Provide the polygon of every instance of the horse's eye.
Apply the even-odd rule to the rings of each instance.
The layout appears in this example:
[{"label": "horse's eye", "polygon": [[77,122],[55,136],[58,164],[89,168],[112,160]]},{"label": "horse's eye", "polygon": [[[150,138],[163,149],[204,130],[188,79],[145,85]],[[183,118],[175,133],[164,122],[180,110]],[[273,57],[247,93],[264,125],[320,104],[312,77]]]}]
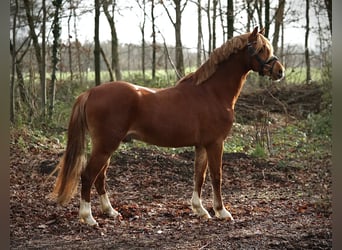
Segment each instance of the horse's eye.
[{"label": "horse's eye", "polygon": [[263,54],[261,53],[264,53],[264,47],[262,47],[259,52],[259,53]]}]

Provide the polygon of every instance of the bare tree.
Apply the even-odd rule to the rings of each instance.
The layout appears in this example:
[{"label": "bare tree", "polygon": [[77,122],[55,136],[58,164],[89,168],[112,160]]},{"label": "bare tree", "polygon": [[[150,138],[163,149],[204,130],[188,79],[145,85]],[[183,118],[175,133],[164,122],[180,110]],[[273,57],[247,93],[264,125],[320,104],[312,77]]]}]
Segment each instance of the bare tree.
[{"label": "bare tree", "polygon": [[213,7],[212,24],[212,49],[213,51],[216,47],[216,26],[217,10],[218,0],[213,0]]},{"label": "bare tree", "polygon": [[112,0],[112,14],[111,16],[108,10],[109,3],[109,0],[104,0],[103,3],[103,9],[111,29],[111,37],[112,57],[112,68],[113,68],[115,72],[115,76],[116,80],[121,80],[122,76],[121,75],[120,64],[118,48],[119,48],[118,38],[116,30],[115,22],[114,21],[117,3],[116,0]]},{"label": "bare tree", "polygon": [[276,8],[275,19],[274,32],[273,36],[272,45],[274,49],[274,54],[277,54],[278,49],[278,45],[280,30],[280,28],[283,22],[284,16],[285,0],[279,0],[277,10]]},{"label": "bare tree", "polygon": [[94,58],[95,78],[95,85],[100,85],[101,83],[101,74],[100,55],[100,49],[99,32],[99,28],[100,8],[100,0],[95,0],[95,20],[94,39]]},{"label": "bare tree", "polygon": [[[46,108],[46,89],[45,56],[45,30],[45,25],[42,26],[42,43],[40,44],[38,40],[38,36],[37,33],[36,35],[34,18],[31,13],[32,11],[32,6],[29,0],[23,0],[24,2],[25,10],[31,37],[35,51],[35,54],[38,66],[39,75],[40,79],[41,93],[41,113],[45,118]],[[45,6],[45,0],[43,0],[43,9]],[[45,19],[43,17],[43,23],[45,23]],[[46,16],[46,13],[42,15]]]},{"label": "bare tree", "polygon": [[156,42],[155,17],[155,5],[154,0],[151,0],[151,13],[152,31],[152,79],[155,80],[156,68],[156,51],[157,47]]},{"label": "bare tree", "polygon": [[270,0],[265,0],[265,27],[264,25],[265,29],[265,36],[268,37],[269,37],[270,21]]},{"label": "bare tree", "polygon": [[332,34],[332,0],[324,0],[328,16],[330,30],[331,36]]},{"label": "bare tree", "polygon": [[234,1],[232,0],[227,0],[227,37],[229,39],[233,37],[234,29]]},{"label": "bare tree", "polygon": [[254,26],[252,23],[253,21],[254,13],[255,9],[255,5],[252,5],[252,1],[254,0],[246,0],[246,5],[247,5],[246,9],[247,13],[247,31],[250,31],[251,29],[251,25]]},{"label": "bare tree", "polygon": [[60,44],[59,43],[61,32],[60,20],[59,19],[60,11],[62,7],[62,0],[53,0],[52,3],[55,8],[55,10],[53,22],[52,26],[53,26],[53,36],[52,57],[52,70],[50,88],[50,97],[49,114],[50,118],[52,117],[54,109],[55,98],[56,84],[57,76],[56,78],[57,65],[59,61],[59,57],[58,52]]},{"label": "bare tree", "polygon": [[13,8],[10,8],[14,10],[13,11],[12,17],[13,15],[12,37],[12,42],[10,39],[10,46],[12,62],[11,72],[10,89],[10,120],[13,124],[15,121],[14,115],[15,111],[15,77],[16,69],[15,71],[16,63],[16,37],[17,21],[17,17],[19,9],[19,7],[18,0],[15,0],[15,4]]},{"label": "bare tree", "polygon": [[256,0],[255,3],[255,8],[257,12],[258,18],[259,27],[262,28],[260,27],[264,27],[264,24],[262,19],[263,1],[261,0]]},{"label": "bare tree", "polygon": [[182,14],[187,4],[188,0],[186,0],[182,5],[182,0],[173,0],[176,17],[176,20],[173,20],[173,19],[167,7],[166,7],[164,2],[162,1],[163,6],[170,20],[174,27],[175,31],[175,38],[176,42],[175,47],[176,61],[177,77],[179,78],[185,75],[183,49],[181,37],[181,24]]},{"label": "bare tree", "polygon": [[72,63],[73,62],[72,57],[72,46],[71,37],[72,39],[71,30],[71,24],[70,24],[72,16],[72,9],[76,7],[73,4],[73,0],[70,0],[69,3],[69,14],[67,23],[68,37],[68,55],[69,59],[68,61],[69,65],[70,77],[70,81],[73,81],[73,76],[74,76],[73,72],[73,68]]},{"label": "bare tree", "polygon": [[306,83],[309,83],[311,79],[310,61],[310,57],[309,52],[308,42],[310,30],[310,21],[309,17],[310,17],[309,13],[310,7],[310,0],[306,0],[306,7],[305,12],[306,17],[306,21],[305,44],[305,54],[306,72]]},{"label": "bare tree", "polygon": [[208,53],[209,55],[212,51],[212,32],[211,19],[211,15],[210,11],[211,1],[209,0],[207,3],[206,13],[207,15],[208,34]]},{"label": "bare tree", "polygon": [[[143,78],[143,82],[145,82],[146,78],[146,72],[145,74],[146,68],[145,64],[146,48],[145,32],[146,22],[146,15],[147,17],[146,8],[146,0],[142,0],[142,4],[141,5],[139,0],[138,0],[136,1],[140,9],[142,10],[143,14],[142,22],[140,24],[140,29],[142,38],[141,39],[141,67]],[[152,71],[152,76],[153,74],[153,69]],[[154,26],[153,22],[152,25],[153,26]],[[153,2],[152,5],[154,4]],[[152,13],[152,10],[151,11]]]},{"label": "bare tree", "polygon": [[201,8],[202,8],[201,4],[201,0],[198,0],[197,5],[197,15],[198,25],[197,42],[197,62],[196,64],[198,68],[201,64],[202,63],[201,58],[202,40],[202,25]]}]

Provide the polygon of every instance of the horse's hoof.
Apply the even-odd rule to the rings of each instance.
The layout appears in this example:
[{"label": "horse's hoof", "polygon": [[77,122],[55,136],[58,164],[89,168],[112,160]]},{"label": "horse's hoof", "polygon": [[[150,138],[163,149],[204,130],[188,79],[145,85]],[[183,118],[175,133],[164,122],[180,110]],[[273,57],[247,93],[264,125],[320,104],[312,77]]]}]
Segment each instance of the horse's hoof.
[{"label": "horse's hoof", "polygon": [[90,218],[89,216],[85,218],[80,218],[80,222],[84,224],[86,224],[90,226],[94,227],[98,226],[98,224],[95,219],[91,216]]},{"label": "horse's hoof", "polygon": [[230,212],[228,212],[224,207],[223,209],[216,211],[215,212],[215,216],[218,218],[229,221],[234,221],[234,220]]}]

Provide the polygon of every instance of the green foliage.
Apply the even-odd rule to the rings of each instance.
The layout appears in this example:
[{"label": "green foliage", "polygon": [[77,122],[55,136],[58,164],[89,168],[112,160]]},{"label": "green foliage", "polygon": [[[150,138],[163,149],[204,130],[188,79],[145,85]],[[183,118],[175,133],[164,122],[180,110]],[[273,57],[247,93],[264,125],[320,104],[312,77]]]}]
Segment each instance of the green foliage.
[{"label": "green foliage", "polygon": [[304,121],[303,122],[309,133],[312,137],[327,138],[325,139],[331,138],[332,134],[332,118],[331,113],[327,112],[326,113],[310,114],[309,114],[308,118]]},{"label": "green foliage", "polygon": [[254,150],[251,153],[252,156],[258,158],[266,158],[267,156],[267,155],[266,151],[264,147],[258,143],[257,143]]}]

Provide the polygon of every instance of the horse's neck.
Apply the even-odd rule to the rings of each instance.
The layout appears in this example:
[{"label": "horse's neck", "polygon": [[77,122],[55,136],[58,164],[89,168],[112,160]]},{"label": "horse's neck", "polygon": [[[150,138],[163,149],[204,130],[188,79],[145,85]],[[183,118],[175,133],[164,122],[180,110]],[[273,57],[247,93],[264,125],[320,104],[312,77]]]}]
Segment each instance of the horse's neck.
[{"label": "horse's neck", "polygon": [[235,57],[228,60],[220,64],[210,80],[212,82],[208,84],[213,85],[213,90],[222,103],[228,108],[234,109],[235,104],[239,96],[243,86],[246,80],[249,70],[243,63],[240,58],[241,62],[237,61],[239,57]]}]

